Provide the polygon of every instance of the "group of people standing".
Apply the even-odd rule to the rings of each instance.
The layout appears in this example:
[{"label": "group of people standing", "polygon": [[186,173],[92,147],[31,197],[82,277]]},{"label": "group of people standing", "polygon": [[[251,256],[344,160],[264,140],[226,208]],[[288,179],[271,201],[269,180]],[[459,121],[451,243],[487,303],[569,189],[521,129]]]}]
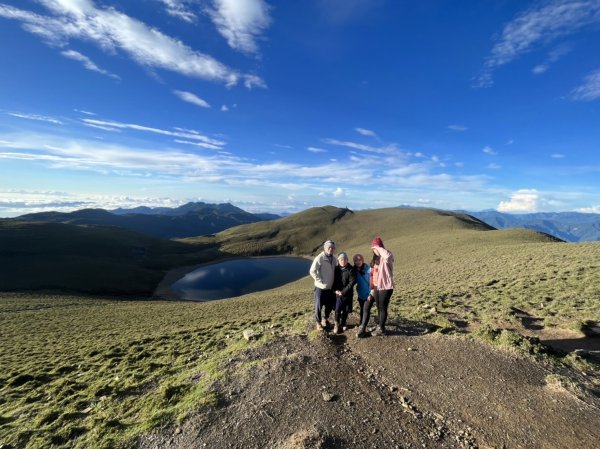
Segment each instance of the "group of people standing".
[{"label": "group of people standing", "polygon": [[348,315],[352,310],[355,286],[360,310],[360,323],[357,330],[357,337],[363,337],[367,335],[367,328],[373,304],[377,305],[377,326],[371,335],[386,335],[386,326],[389,302],[394,289],[393,272],[394,258],[392,253],[384,247],[381,237],[375,237],[371,243],[372,259],[368,265],[361,254],[355,254],[352,259],[353,265],[349,261],[348,255],[344,252],[340,252],[335,258],[336,243],[330,239],[325,242],[323,251],[314,258],[309,272],[314,281],[314,300],[316,327],[320,330],[330,329],[329,315],[334,311],[334,321],[333,332],[337,334],[347,330],[346,322]]}]

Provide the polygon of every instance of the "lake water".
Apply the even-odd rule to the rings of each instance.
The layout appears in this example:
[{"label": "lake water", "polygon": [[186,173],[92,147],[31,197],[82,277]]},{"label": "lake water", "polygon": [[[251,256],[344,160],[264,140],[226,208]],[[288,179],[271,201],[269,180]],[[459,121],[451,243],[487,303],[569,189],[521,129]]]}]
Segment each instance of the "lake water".
[{"label": "lake water", "polygon": [[229,260],[201,267],[189,273],[171,285],[171,289],[180,299],[197,300],[214,300],[234,297],[250,293],[274,288],[307,276],[312,260],[294,257],[260,257]]}]

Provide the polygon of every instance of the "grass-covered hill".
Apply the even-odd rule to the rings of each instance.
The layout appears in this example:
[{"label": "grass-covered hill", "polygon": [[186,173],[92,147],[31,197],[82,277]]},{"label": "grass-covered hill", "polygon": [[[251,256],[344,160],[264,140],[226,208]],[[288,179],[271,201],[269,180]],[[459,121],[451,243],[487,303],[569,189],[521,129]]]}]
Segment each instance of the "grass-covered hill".
[{"label": "grass-covered hill", "polygon": [[120,228],[105,226],[80,226],[58,223],[30,223],[14,221],[0,221],[0,291],[26,291],[47,290],[101,294],[150,295],[167,270],[179,265],[202,262],[214,258],[218,251],[209,245],[193,247],[181,243],[155,238]]},{"label": "grass-covered hill", "polygon": [[[238,226],[215,235],[176,242],[154,239],[120,229],[56,224],[4,223],[0,226],[0,289],[24,290],[78,286],[88,291],[149,291],[168,268],[234,255],[291,253],[314,256],[328,237],[338,241],[337,251],[362,252],[368,259],[371,238],[379,234],[395,256],[396,289],[390,305],[390,322],[403,323],[383,349],[384,340],[370,339],[364,345],[347,332],[322,358],[310,360],[316,335],[306,332],[312,309],[312,283],[309,276],[276,289],[209,303],[125,300],[24,293],[0,293],[0,445],[17,448],[75,447],[129,448],[139,435],[160,430],[143,441],[159,441],[138,447],[203,447],[204,429],[216,428],[212,447],[260,447],[261,435],[252,441],[250,433],[223,440],[222,422],[274,429],[263,436],[271,441],[285,440],[318,409],[320,418],[336,416],[322,407],[343,411],[341,420],[329,422],[324,434],[336,439],[340,428],[355,431],[365,446],[394,447],[383,435],[407,413],[423,415],[402,429],[413,429],[420,442],[403,440],[402,447],[457,447],[451,440],[445,445],[427,436],[441,427],[450,436],[453,421],[461,432],[475,433],[481,447],[556,447],[541,433],[501,439],[538,421],[537,410],[554,410],[543,416],[559,424],[569,416],[564,404],[588,407],[558,387],[573,385],[572,391],[600,393],[599,366],[578,353],[534,365],[542,380],[504,380],[505,362],[532,367],[532,362],[465,344],[440,334],[479,335],[490,341],[540,355],[540,346],[522,338],[518,333],[547,332],[576,343],[585,341],[581,325],[600,322],[600,248],[598,243],[569,244],[527,229],[496,230],[467,215],[430,210],[384,209],[355,212],[325,206],[267,223]],[[412,372],[410,366],[431,367],[425,378],[401,380],[390,366],[371,369],[361,361],[360,351],[367,350],[376,360],[382,350],[397,348],[399,374]],[[321,386],[330,384],[338,359],[349,369],[360,371],[343,401],[323,402]],[[350,426],[347,419],[356,416],[354,388],[373,393],[371,405],[385,404],[380,413],[368,416],[377,433],[364,432],[364,425]],[[243,356],[250,347],[297,338],[308,356],[266,351],[266,360]],[[453,346],[461,365],[439,366],[439,360],[454,361],[434,351]],[[513,429],[488,416],[505,411],[511,415],[521,410]],[[248,390],[261,389],[254,401],[244,402],[245,391],[234,385],[247,379]],[[437,328],[441,333],[409,340],[412,331],[416,329]],[[244,340],[241,332],[249,327],[263,334],[257,343]],[[294,396],[302,378],[312,385],[303,401]],[[534,408],[529,392],[533,387],[549,402]],[[394,408],[381,402],[381,391],[403,402]],[[475,378],[470,372],[489,361],[490,372]],[[298,419],[281,424],[276,406]],[[448,415],[437,421],[444,408],[435,408],[433,400],[445,402]],[[468,388],[476,385],[479,398],[470,404]],[[187,435],[192,443],[179,445],[170,442]],[[282,405],[275,395],[290,391]],[[384,386],[380,392],[369,390],[373,383]],[[220,419],[229,409],[240,413]],[[273,390],[273,375],[282,381]],[[319,369],[331,372],[315,379]],[[334,379],[344,385],[343,373]]]}]

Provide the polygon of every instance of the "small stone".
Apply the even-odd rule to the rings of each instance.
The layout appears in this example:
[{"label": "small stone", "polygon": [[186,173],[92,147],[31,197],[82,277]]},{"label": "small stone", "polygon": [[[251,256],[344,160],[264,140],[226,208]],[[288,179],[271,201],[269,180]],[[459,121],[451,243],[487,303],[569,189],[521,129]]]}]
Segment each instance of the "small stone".
[{"label": "small stone", "polygon": [[248,341],[255,340],[259,338],[260,336],[261,335],[252,329],[245,329],[242,334],[244,339]]},{"label": "small stone", "polygon": [[322,397],[324,401],[329,402],[333,401],[333,400],[335,397],[335,395],[325,391],[322,392]]},{"label": "small stone", "polygon": [[175,434],[180,434],[182,431],[181,427],[177,426],[179,427],[176,427],[175,432]]},{"label": "small stone", "polygon": [[82,411],[82,413],[87,414],[91,412],[93,408],[93,407],[90,406],[88,407]]},{"label": "small stone", "polygon": [[433,315],[437,315],[438,313],[438,312],[436,307],[432,307],[429,311],[430,314]]},{"label": "small stone", "polygon": [[392,386],[389,387],[390,392],[395,392],[399,389],[397,387],[392,385]]},{"label": "small stone", "polygon": [[408,346],[407,351],[416,351],[416,349],[411,347],[409,347]]}]

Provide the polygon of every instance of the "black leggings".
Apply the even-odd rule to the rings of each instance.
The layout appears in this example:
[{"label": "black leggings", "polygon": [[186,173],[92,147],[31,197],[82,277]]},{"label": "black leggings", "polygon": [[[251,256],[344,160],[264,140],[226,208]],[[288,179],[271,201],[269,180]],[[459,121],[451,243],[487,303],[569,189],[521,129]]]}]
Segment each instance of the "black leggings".
[{"label": "black leggings", "polygon": [[366,328],[370,318],[370,313],[373,303],[377,303],[377,311],[378,309],[377,322],[378,326],[384,331],[388,315],[388,308],[391,297],[393,293],[393,290],[379,290],[375,289],[375,300],[371,301],[367,300],[364,305],[362,316],[361,326]]}]

